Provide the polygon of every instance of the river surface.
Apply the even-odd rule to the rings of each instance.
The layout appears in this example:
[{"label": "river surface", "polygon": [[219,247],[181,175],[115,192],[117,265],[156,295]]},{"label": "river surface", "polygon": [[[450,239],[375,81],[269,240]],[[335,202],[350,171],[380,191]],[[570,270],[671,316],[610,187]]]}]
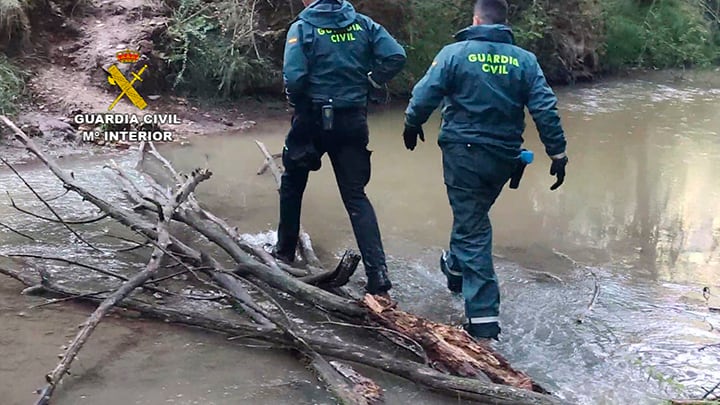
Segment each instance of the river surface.
[{"label": "river surface", "polygon": [[[656,404],[667,398],[699,396],[720,381],[720,348],[699,349],[720,342],[720,314],[710,312],[701,292],[706,285],[714,294],[709,305],[720,307],[720,81],[713,74],[692,74],[681,80],[661,75],[633,78],[559,90],[561,111],[568,138],[570,161],[566,184],[556,192],[550,192],[549,162],[529,120],[525,146],[536,152],[536,160],[526,171],[519,190],[504,190],[492,211],[497,272],[501,282],[503,336],[496,346],[518,368],[526,371],[548,389],[576,404]],[[84,350],[76,380],[61,390],[58,403],[154,404],[333,403],[308,372],[287,354],[238,347],[214,336],[146,322],[114,320],[101,326],[94,345]],[[402,109],[390,108],[371,114],[372,179],[367,191],[379,218],[397,298],[403,308],[446,323],[462,320],[462,301],[447,292],[437,266],[440,250],[446,248],[452,217],[442,181],[440,152],[435,142],[439,120],[437,116],[424,127],[428,140],[410,153],[401,145]],[[272,177],[255,175],[262,160],[253,140],[262,140],[272,152],[280,152],[287,121],[269,121],[244,134],[196,139],[190,147],[164,147],[163,152],[180,168],[187,170],[208,163],[215,175],[196,193],[205,206],[249,233],[271,239],[279,206]],[[4,280],[0,295],[0,392],[1,403],[26,403],[86,310],[75,306],[27,310],[32,301],[15,295],[20,288]],[[312,175],[304,201],[303,222],[323,260],[331,264],[344,249],[356,246],[327,158],[321,171]],[[21,251],[76,257],[121,270],[127,261],[94,255],[63,228],[38,223],[17,213],[5,201],[0,206],[2,221],[47,241],[33,244],[0,229],[0,252]],[[98,173],[108,157],[90,157],[63,163],[81,180],[114,196],[113,183]],[[381,376],[389,403],[455,403]],[[0,189],[9,189],[18,202],[37,211],[43,211],[12,174],[1,169]],[[62,190],[44,168],[28,165],[22,172],[46,196]],[[53,202],[60,209],[77,217],[93,213],[77,199],[66,197]],[[129,168],[135,156],[130,153],[112,157]],[[586,313],[597,282],[601,292],[592,310]],[[90,226],[89,235],[101,235],[108,223]],[[351,285],[361,288],[363,279],[359,274]]]}]

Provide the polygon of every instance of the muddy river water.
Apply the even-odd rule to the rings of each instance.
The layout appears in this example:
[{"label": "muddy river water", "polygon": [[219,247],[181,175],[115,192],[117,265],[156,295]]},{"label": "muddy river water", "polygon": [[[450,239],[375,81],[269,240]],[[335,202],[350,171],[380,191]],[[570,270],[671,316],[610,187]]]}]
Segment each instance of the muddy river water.
[{"label": "muddy river water", "polygon": [[[502,340],[496,346],[515,365],[564,398],[582,404],[654,404],[671,397],[702,396],[702,388],[720,383],[720,348],[699,349],[720,341],[720,314],[710,312],[701,290],[709,285],[712,305],[720,305],[720,83],[715,74],[689,74],[682,80],[668,76],[639,77],[559,90],[563,121],[568,136],[570,160],[566,185],[550,193],[549,165],[530,120],[525,143],[539,157],[526,171],[520,190],[505,190],[493,209],[496,266],[502,287]],[[240,347],[215,336],[151,322],[113,319],[102,325],[75,365],[75,379],[58,393],[59,404],[142,404],[333,403],[331,398],[298,362],[287,354]],[[371,114],[372,181],[367,191],[377,211],[400,306],[440,321],[457,322],[462,316],[462,301],[446,293],[437,265],[440,250],[446,247],[452,218],[442,182],[440,151],[435,143],[439,117],[424,127],[429,140],[410,153],[401,142],[402,110],[390,108]],[[277,195],[271,178],[254,174],[262,160],[252,140],[261,139],[272,151],[280,151],[287,121],[269,121],[244,134],[196,139],[190,147],[166,147],[163,151],[179,168],[188,169],[208,162],[215,175],[197,193],[208,208],[250,233],[264,236],[276,226]],[[0,284],[0,404],[26,404],[88,308],[73,306],[27,309],[39,300],[18,296],[20,286],[4,278]],[[322,171],[311,176],[304,204],[303,222],[323,259],[329,263],[355,242],[327,160]],[[18,214],[4,201],[0,208],[3,221],[42,238],[46,243],[31,244],[0,229],[0,252],[23,251],[77,257],[118,269],[128,265],[112,257],[95,257],[62,228],[37,223]],[[394,378],[380,376],[389,403],[457,403],[419,390]],[[64,162],[81,180],[110,193],[114,184],[98,173],[108,157],[92,157]],[[18,202],[37,210],[41,209],[12,174],[1,169],[0,190],[9,189]],[[22,171],[47,196],[62,190],[43,167],[27,166]],[[62,198],[55,205],[78,217],[90,212],[74,198]],[[601,290],[597,303],[581,325],[576,322],[592,297],[596,279]],[[130,166],[134,155],[113,156],[118,163]],[[88,232],[103,232],[103,225],[94,225]],[[352,285],[362,286],[359,275]]]}]

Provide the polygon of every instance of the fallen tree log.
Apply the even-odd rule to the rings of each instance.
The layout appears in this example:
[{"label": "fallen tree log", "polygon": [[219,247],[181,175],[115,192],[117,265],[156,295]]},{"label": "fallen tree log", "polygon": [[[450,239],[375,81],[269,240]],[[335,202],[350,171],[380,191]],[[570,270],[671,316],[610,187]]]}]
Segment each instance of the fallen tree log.
[{"label": "fallen tree log", "polygon": [[[123,208],[89,190],[42,153],[22,131],[4,117],[0,117],[16,134],[17,138],[63,182],[65,188],[78,194],[112,218],[145,238],[149,244],[192,274],[201,282],[219,286],[237,302],[250,321],[235,322],[214,316],[211,321],[203,314],[184,314],[182,310],[161,308],[134,300],[123,300],[119,303],[149,316],[163,316],[183,324],[198,326],[246,338],[263,340],[286,348],[291,347],[312,360],[316,354],[363,364],[398,375],[434,390],[457,397],[492,403],[512,404],[519,403],[553,404],[559,402],[525,375],[512,369],[504,359],[460,331],[404,313],[372,309],[373,299],[358,300],[343,293],[337,294],[337,288],[347,282],[359,259],[348,256],[335,271],[316,274],[304,279],[292,276],[303,270],[284,271],[256,246],[245,246],[231,226],[200,208],[191,192],[184,193],[185,200],[172,213],[165,215],[163,208],[173,204],[173,198],[159,182],[146,174],[147,185],[141,186],[119,172],[118,181],[129,200],[135,205],[133,211]],[[322,337],[309,330],[296,330],[293,318],[289,316],[283,306],[292,306],[298,302],[308,303],[321,309],[330,317],[340,317],[373,333],[378,323],[388,330],[409,336],[433,356],[432,368],[423,363],[400,358],[397,353],[333,338]],[[192,247],[170,233],[169,242],[165,247],[160,243],[161,233],[154,222],[170,220],[184,224],[227,253],[237,263],[234,272],[225,271],[219,260],[206,253],[206,247]],[[155,157],[169,173],[177,188],[188,178],[180,174],[151,145],[141,147],[141,162],[148,160],[146,155]],[[90,291],[76,291],[70,294],[96,303],[109,295]],[[40,278],[43,285],[50,291],[63,291],[46,275]],[[415,330],[406,328],[407,319],[414,319]],[[486,373],[494,381],[507,385],[493,384],[487,380]],[[294,314],[301,318],[313,314]],[[268,305],[258,306],[257,299]]]},{"label": "fallen tree log", "polygon": [[472,338],[462,330],[430,321],[400,310],[396,309],[394,303],[387,299],[379,296],[366,295],[363,302],[372,315],[372,319],[380,325],[403,334],[420,343],[424,349],[430,361],[434,363],[436,368],[463,377],[477,377],[481,371],[494,382],[544,393],[548,393],[541,386],[535,385],[529,376],[512,368],[507,360],[484,344]]},{"label": "fallen tree log", "polygon": [[[371,380],[361,377],[369,381],[368,385],[363,385],[358,377],[357,383],[339,371],[343,368],[340,365],[336,366],[319,355],[312,357],[310,367],[317,373],[320,380],[324,381],[334,395],[339,398],[342,405],[378,405],[384,403],[382,396],[382,392],[378,385]],[[358,375],[353,369],[354,375]]]},{"label": "fallen tree log", "polygon": [[[517,405],[533,404],[542,405],[560,405],[562,401],[551,396],[509,386],[496,384],[475,378],[466,378],[449,375],[417,362],[409,360],[395,354],[388,354],[376,348],[349,342],[339,342],[335,339],[322,337],[318,333],[299,334],[314,350],[323,355],[376,368],[417,383],[439,393],[455,398],[473,400],[488,404]],[[118,304],[119,307],[134,311],[146,317],[220,333],[230,336],[232,341],[243,339],[260,340],[268,342],[281,349],[289,349],[293,347],[287,336],[277,329],[263,329],[242,320],[227,316],[212,316],[203,311],[194,312],[181,303],[176,306],[183,310],[164,306],[150,305],[140,300],[129,298]],[[0,256],[0,273],[10,276],[27,286],[42,285],[45,291],[56,296],[82,296],[81,300],[94,303],[101,303],[103,298],[90,295],[88,291],[70,287],[66,283],[57,284],[37,266],[31,266],[22,261]]]}]

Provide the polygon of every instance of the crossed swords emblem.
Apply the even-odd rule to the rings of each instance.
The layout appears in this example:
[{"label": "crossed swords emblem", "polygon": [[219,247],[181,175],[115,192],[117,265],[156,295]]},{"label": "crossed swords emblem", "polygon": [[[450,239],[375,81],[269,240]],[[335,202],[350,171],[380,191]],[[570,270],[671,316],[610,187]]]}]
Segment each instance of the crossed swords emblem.
[{"label": "crossed swords emblem", "polygon": [[122,91],[108,108],[108,111],[111,111],[121,99],[125,96],[137,107],[142,110],[147,107],[147,104],[143,98],[133,86],[136,81],[143,81],[141,77],[144,72],[147,68],[145,64],[137,73],[131,72],[133,78],[129,82],[116,65],[112,65],[107,69],[108,77],[108,81],[111,85],[118,86]]}]

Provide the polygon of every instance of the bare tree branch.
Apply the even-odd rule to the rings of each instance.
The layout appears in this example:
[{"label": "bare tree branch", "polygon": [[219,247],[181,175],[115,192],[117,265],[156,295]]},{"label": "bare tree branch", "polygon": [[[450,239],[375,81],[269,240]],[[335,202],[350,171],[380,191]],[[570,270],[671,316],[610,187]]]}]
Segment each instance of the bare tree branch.
[{"label": "bare tree branch", "polygon": [[584,322],[585,318],[589,315],[593,308],[600,294],[600,284],[597,276],[592,269],[588,268],[588,270],[592,277],[594,281],[594,288],[592,297],[590,302],[586,310],[579,317],[576,321],[579,324]]},{"label": "bare tree branch", "polygon": [[28,188],[55,216],[65,227],[67,229],[81,241],[94,250],[99,252],[103,252],[102,251],[88,242],[80,235],[67,224],[57,212],[53,209],[51,205],[40,196],[37,192],[24,178],[8,161],[1,157],[0,156],[0,161],[10,168],[13,172]]},{"label": "bare tree branch", "polygon": [[38,241],[34,238],[11,227],[1,222],[0,223],[0,227],[4,228],[20,236],[30,240],[34,242]]},{"label": "bare tree branch", "polygon": [[201,182],[209,178],[211,174],[207,171],[196,171],[191,178],[181,186],[175,194],[172,203],[164,206],[156,227],[158,235],[158,247],[153,251],[150,261],[145,269],[128,280],[122,286],[103,301],[88,319],[81,330],[68,348],[62,360],[52,372],[46,376],[47,385],[42,391],[36,405],[47,405],[56,387],[69,369],[72,362],[79,351],[107,312],[136,289],[144,284],[159,270],[165,250],[171,243],[168,227],[172,219],[172,214],[185,200],[190,192]]},{"label": "bare tree branch", "polygon": [[8,191],[6,193],[9,199],[13,208],[22,213],[33,217],[39,219],[50,222],[71,225],[81,225],[94,223],[102,220],[109,217],[109,214],[105,213],[98,217],[90,219],[84,220],[60,220],[43,216],[24,209],[17,205],[12,197]]}]

